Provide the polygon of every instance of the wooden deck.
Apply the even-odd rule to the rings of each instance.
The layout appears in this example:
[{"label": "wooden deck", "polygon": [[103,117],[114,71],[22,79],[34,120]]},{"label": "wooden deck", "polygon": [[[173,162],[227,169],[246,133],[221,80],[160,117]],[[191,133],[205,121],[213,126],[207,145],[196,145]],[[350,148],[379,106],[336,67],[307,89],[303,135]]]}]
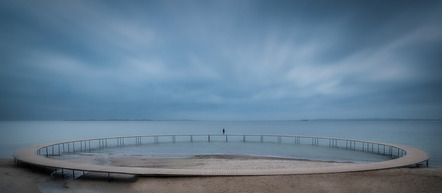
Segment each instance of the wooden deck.
[{"label": "wooden deck", "polygon": [[[202,170],[194,169],[173,169],[153,168],[131,167],[108,166],[102,165],[93,165],[72,163],[51,159],[49,157],[38,155],[38,151],[44,148],[50,147],[61,143],[50,144],[35,146],[20,150],[14,154],[14,158],[18,164],[23,163],[50,168],[77,171],[106,173],[109,174],[126,174],[144,176],[237,176],[270,175],[310,174],[328,173],[349,172],[375,170],[402,167],[419,164],[425,162],[428,167],[429,156],[426,152],[413,148],[398,145],[358,140],[351,140],[358,142],[370,144],[375,144],[393,147],[406,152],[402,157],[386,161],[363,164],[356,164],[344,166],[338,166],[314,168],[271,169],[236,170],[216,169],[206,169]],[[327,139],[332,141],[341,140],[349,140],[347,139],[325,138],[317,138],[320,139]],[[99,139],[89,139],[92,140],[101,140]],[[285,137],[293,137],[291,136],[282,136]]]}]

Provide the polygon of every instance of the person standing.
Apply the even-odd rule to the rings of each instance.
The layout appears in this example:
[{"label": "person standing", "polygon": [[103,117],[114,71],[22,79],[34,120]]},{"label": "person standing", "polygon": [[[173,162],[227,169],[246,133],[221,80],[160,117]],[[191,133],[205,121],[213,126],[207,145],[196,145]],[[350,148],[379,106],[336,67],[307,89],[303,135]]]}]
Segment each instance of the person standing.
[{"label": "person standing", "polygon": [[223,136],[225,133],[225,129],[223,127]]}]

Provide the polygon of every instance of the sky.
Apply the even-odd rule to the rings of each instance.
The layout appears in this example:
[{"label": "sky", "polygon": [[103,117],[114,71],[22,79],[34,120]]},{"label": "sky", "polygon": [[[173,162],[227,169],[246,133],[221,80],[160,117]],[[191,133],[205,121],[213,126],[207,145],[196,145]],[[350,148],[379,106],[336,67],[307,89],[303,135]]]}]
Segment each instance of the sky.
[{"label": "sky", "polygon": [[442,1],[372,0],[331,1],[325,0],[296,1],[224,0],[215,1],[203,0],[115,1],[1,0],[0,5],[0,120],[53,120],[108,119],[197,120],[282,120],[380,118],[401,118],[442,119]]}]

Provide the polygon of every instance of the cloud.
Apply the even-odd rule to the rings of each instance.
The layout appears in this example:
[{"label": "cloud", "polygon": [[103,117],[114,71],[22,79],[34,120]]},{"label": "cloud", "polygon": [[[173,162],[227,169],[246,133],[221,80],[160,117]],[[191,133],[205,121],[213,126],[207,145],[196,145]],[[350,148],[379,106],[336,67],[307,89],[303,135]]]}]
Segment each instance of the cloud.
[{"label": "cloud", "polygon": [[442,113],[442,93],[440,73],[442,26],[438,20],[442,14],[441,4],[437,2],[386,2],[382,1],[362,2],[318,2],[218,1],[198,2],[156,1],[128,3],[93,1],[57,2],[53,1],[33,2],[8,1],[1,3],[2,22],[0,27],[1,85],[1,119],[49,119],[104,118],[203,119],[264,119],[339,118],[401,117],[436,118]]}]

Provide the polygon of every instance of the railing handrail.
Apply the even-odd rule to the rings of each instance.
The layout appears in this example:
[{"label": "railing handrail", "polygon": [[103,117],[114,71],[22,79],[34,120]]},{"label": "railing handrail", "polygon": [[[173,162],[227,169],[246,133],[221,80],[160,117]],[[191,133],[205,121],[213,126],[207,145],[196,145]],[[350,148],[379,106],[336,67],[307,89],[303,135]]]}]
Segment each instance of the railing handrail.
[{"label": "railing handrail", "polygon": [[[260,137],[260,142],[266,142],[263,137],[276,137],[278,143],[282,143],[282,138],[295,138],[294,143],[301,144],[301,139],[312,139],[311,144],[318,146],[327,146],[320,143],[320,140],[328,140],[329,147],[344,148],[344,146],[337,142],[345,142],[345,147],[348,149],[356,150],[387,155],[398,158],[393,160],[371,163],[369,168],[364,166],[365,170],[382,169],[392,167],[400,167],[410,165],[427,161],[427,166],[429,157],[425,152],[412,148],[399,145],[377,142],[361,140],[326,137],[322,137],[291,135],[261,134],[181,134],[179,135],[167,134],[161,135],[148,135],[126,136],[95,138],[74,140],[52,143],[31,147],[15,153],[14,158],[20,161],[36,165],[49,166],[49,167],[71,169],[87,171],[92,171],[92,169],[81,164],[74,164],[76,167],[71,168],[57,160],[46,158],[38,155],[52,156],[50,155],[59,155],[66,152],[70,153],[70,145],[72,144],[72,152],[91,151],[91,141],[98,141],[98,148],[107,148],[109,140],[115,140],[118,145],[125,146],[125,139],[135,139],[135,145],[142,144],[142,139],[153,137],[155,144],[159,142],[160,137],[172,137],[174,143],[176,137],[189,137],[192,143],[194,137],[207,137],[209,143],[212,137],[225,137],[226,143],[229,137],[243,137],[243,141],[246,142],[246,137]],[[99,168],[103,171],[114,173],[121,173],[128,170],[119,167],[107,166],[105,171],[101,165],[94,168]],[[154,170],[144,171],[143,175],[152,172]],[[81,147],[75,151],[75,143]],[[163,170],[164,174],[172,175],[169,170],[165,174]],[[362,148],[357,149],[358,142]],[[348,171],[348,169],[340,169],[339,171]],[[357,168],[350,171],[361,171]],[[272,173],[286,173],[280,171]],[[218,175],[224,173],[217,171]],[[65,146],[68,146],[67,151],[65,151]],[[396,156],[393,150],[398,152]],[[131,174],[142,174],[136,172]],[[378,151],[375,151],[375,144]],[[187,175],[193,172],[186,172]],[[58,154],[55,154],[56,150],[58,150]],[[382,154],[380,148],[383,148]],[[313,173],[322,173],[318,171]],[[250,174],[257,172],[248,172]],[[306,173],[312,173],[312,171]]]}]

